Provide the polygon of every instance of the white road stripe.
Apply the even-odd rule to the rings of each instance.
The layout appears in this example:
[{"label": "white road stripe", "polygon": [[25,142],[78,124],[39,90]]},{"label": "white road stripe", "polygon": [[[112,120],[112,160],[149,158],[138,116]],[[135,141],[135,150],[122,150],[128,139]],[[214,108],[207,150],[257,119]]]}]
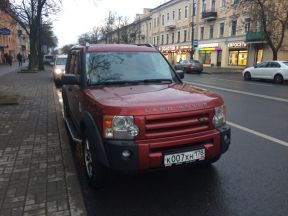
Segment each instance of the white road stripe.
[{"label": "white road stripe", "polygon": [[224,91],[236,93],[246,95],[258,97],[272,100],[284,102],[288,103],[288,99],[281,98],[275,97],[264,95],[258,94],[242,91],[230,89],[219,87],[209,85],[196,82],[191,82],[183,81],[186,83],[200,86],[204,87],[211,88]]},{"label": "white road stripe", "polygon": [[265,139],[279,144],[284,146],[288,147],[288,142],[281,140],[278,139],[262,133],[250,129],[234,123],[230,122],[227,121],[226,123],[231,126],[239,129],[244,131],[255,135]]}]

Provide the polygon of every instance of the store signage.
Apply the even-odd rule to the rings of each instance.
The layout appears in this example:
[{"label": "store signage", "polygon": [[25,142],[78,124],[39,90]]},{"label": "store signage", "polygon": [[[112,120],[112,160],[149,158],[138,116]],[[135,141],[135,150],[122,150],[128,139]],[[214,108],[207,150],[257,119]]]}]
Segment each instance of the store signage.
[{"label": "store signage", "polygon": [[198,47],[198,40],[193,40],[193,47]]},{"label": "store signage", "polygon": [[176,47],[174,46],[164,46],[160,48],[163,52],[168,51],[176,51]]},{"label": "store signage", "polygon": [[208,44],[199,44],[198,47],[201,48],[210,48],[217,47],[220,45],[217,43],[212,43]]},{"label": "store signage", "polygon": [[191,49],[191,46],[189,45],[185,45],[178,47],[181,49],[186,49],[184,50],[188,49]]},{"label": "store signage", "polygon": [[228,43],[227,47],[228,45],[228,48],[246,48],[247,46],[247,44],[243,41],[239,41],[241,42],[234,42]]},{"label": "store signage", "polygon": [[10,35],[11,34],[11,30],[10,30],[7,28],[0,28],[0,35]]}]

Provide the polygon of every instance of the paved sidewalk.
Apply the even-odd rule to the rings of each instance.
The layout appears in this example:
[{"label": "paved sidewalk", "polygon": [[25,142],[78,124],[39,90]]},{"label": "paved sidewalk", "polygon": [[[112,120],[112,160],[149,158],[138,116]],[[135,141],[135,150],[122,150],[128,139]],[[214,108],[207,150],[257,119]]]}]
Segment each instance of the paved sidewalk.
[{"label": "paved sidewalk", "polygon": [[52,80],[51,72],[47,71],[43,71],[36,73],[20,73],[12,72],[0,77],[0,92],[18,94],[22,96],[19,105],[0,105],[0,216],[19,215],[86,215],[86,212],[70,146],[61,114],[61,109],[56,89]]},{"label": "paved sidewalk", "polygon": [[241,72],[245,69],[235,68],[229,68],[213,67],[204,67],[203,69],[203,73],[212,74],[227,74],[236,73],[241,74]]},{"label": "paved sidewalk", "polygon": [[[18,62],[13,62],[12,66],[8,65],[5,65],[1,64],[0,67],[0,77],[6,74],[11,72],[15,72],[19,70],[20,69],[18,65]],[[25,64],[24,62],[22,68],[28,66],[28,62],[26,60]]]}]

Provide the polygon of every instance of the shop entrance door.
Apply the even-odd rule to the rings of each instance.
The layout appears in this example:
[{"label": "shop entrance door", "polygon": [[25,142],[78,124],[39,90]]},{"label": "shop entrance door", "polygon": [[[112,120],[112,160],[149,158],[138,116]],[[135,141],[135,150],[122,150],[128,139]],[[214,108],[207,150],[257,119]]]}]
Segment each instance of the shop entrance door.
[{"label": "shop entrance door", "polygon": [[222,56],[222,50],[218,51],[217,52],[217,66],[221,67],[219,66],[221,66]]}]

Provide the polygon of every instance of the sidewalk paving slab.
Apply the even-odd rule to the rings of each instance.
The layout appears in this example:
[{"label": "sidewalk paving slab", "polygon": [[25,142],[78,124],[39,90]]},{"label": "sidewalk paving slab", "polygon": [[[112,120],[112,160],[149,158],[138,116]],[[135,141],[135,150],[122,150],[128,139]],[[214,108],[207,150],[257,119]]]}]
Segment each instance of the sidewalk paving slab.
[{"label": "sidewalk paving slab", "polygon": [[37,73],[22,74],[14,71],[1,76],[0,83],[0,92],[7,92],[17,94],[23,97],[18,105],[0,105],[0,215],[6,216],[15,215],[86,215],[86,211],[80,186],[73,159],[71,147],[66,133],[56,88],[52,80],[52,74],[48,71],[41,71]]}]

